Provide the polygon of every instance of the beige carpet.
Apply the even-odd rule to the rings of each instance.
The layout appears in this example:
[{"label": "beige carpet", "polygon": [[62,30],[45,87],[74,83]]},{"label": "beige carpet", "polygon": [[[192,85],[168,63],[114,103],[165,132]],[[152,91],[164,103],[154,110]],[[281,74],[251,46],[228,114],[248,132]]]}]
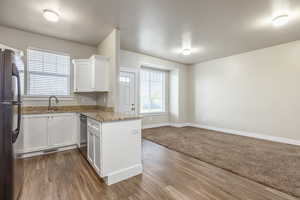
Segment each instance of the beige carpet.
[{"label": "beige carpet", "polygon": [[169,148],[189,155],[211,164],[230,171],[253,180],[272,187],[300,198],[300,147],[296,146],[260,140],[247,137],[232,135],[224,133],[191,127],[178,128],[172,127],[161,127],[143,130],[143,137],[156,143],[160,144]]}]

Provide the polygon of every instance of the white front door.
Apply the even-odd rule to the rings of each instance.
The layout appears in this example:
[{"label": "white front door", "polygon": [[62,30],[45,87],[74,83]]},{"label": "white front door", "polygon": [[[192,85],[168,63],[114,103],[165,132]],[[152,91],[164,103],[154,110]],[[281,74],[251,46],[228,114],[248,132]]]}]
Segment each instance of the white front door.
[{"label": "white front door", "polygon": [[128,114],[135,113],[137,112],[136,107],[136,74],[133,72],[129,72],[121,71],[120,74],[120,112]]}]

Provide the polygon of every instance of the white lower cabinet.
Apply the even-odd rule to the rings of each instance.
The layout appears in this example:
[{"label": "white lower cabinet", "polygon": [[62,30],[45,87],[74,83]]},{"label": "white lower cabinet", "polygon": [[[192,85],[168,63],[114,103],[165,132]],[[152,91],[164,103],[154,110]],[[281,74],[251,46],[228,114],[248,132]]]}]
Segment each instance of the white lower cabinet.
[{"label": "white lower cabinet", "polygon": [[88,120],[87,132],[88,134],[88,160],[90,163],[94,168],[97,173],[101,176],[101,133],[101,123],[99,123],[93,120]]},{"label": "white lower cabinet", "polygon": [[[141,132],[141,120],[134,120],[107,122],[98,122],[88,118],[87,127],[87,159],[99,176],[104,178],[105,182],[109,185],[119,182],[142,173],[142,155]],[[22,130],[21,137],[23,137],[24,144],[18,144],[20,150],[24,153],[24,157],[36,155],[53,150],[59,150],[74,146],[79,142],[78,137],[79,116],[74,113],[66,113],[62,114],[34,115],[24,115],[22,122]]]},{"label": "white lower cabinet", "polygon": [[59,146],[57,147],[71,145],[76,143],[77,142],[76,137],[76,129],[75,116],[73,115],[62,115],[60,116],[49,116],[48,121],[48,145],[54,147]]},{"label": "white lower cabinet", "polygon": [[101,123],[90,119],[88,119],[88,160],[94,169],[100,176],[104,178],[107,184],[110,185],[129,178],[142,173],[142,158],[141,151],[142,153],[141,134],[141,120],[134,120],[110,122],[105,122]]},{"label": "white lower cabinet", "polygon": [[60,114],[38,115],[23,115],[22,119],[22,137],[24,138],[22,146],[20,149],[22,149],[23,153],[30,153],[39,151],[43,151],[55,148],[63,147],[73,145],[75,145],[77,141],[77,132],[76,115],[72,113],[65,114]]},{"label": "white lower cabinet", "polygon": [[23,116],[22,125],[22,132],[21,136],[25,139],[23,140],[24,142],[22,146],[24,147],[20,147],[20,151],[22,148],[24,153],[38,151],[42,149],[46,149],[48,146],[48,136],[47,129],[48,117],[46,116],[33,115],[31,116],[25,115],[27,116]]}]

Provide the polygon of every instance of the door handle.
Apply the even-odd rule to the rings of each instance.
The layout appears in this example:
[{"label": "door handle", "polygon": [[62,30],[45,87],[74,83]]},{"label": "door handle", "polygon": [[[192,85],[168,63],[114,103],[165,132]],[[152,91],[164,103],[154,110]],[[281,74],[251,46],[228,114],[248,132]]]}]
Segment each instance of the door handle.
[{"label": "door handle", "polygon": [[132,104],[132,106],[131,110],[134,111],[135,111],[135,104]]},{"label": "door handle", "polygon": [[13,62],[12,72],[12,76],[15,76],[17,79],[17,90],[18,94],[17,97],[17,101],[14,101],[13,104],[18,106],[18,111],[17,124],[17,128],[14,130],[12,130],[12,142],[15,143],[18,137],[20,132],[21,120],[21,103],[22,105],[21,98],[21,86],[19,73],[15,64]]}]

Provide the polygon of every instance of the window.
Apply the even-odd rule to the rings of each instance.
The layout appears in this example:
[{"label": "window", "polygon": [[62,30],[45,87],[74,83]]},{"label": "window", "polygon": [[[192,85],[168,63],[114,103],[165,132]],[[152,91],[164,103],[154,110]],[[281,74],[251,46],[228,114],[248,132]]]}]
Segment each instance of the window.
[{"label": "window", "polygon": [[141,97],[140,109],[141,113],[161,113],[166,111],[165,107],[166,101],[166,96],[165,91],[166,83],[165,85],[166,80],[166,76],[167,72],[166,71],[154,70],[155,69],[142,68],[141,71],[141,86],[140,99]]},{"label": "window", "polygon": [[47,96],[51,95],[64,96],[70,96],[70,56],[44,51],[32,49],[28,49],[27,54],[27,96]]}]

